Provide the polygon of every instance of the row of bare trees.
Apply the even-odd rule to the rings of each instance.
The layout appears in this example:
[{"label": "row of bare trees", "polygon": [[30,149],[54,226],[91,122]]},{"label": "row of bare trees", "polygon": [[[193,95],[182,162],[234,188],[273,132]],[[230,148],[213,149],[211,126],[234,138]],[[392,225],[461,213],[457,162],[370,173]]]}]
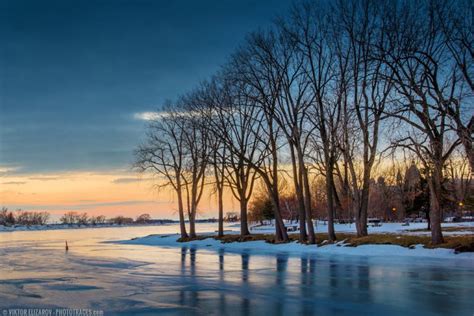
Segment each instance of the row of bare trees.
[{"label": "row of bare trees", "polygon": [[[290,179],[297,199],[300,242],[315,243],[311,175],[315,173],[324,177],[329,241],[335,241],[334,215],[342,206],[342,197],[349,197],[358,236],[367,236],[367,221],[370,190],[374,167],[390,149],[395,158],[403,152],[412,152],[423,165],[429,187],[432,240],[434,244],[443,242],[441,230],[441,196],[444,168],[454,149],[462,145],[472,171],[473,165],[472,135],[474,130],[472,73],[473,67],[472,1],[403,1],[348,0],[344,1],[305,1],[295,3],[287,16],[279,18],[270,28],[250,34],[219,72],[194,90],[162,108],[149,126],[147,139],[136,151],[136,165],[140,171],[149,171],[159,177],[158,186],[172,188],[176,193],[182,238],[195,237],[195,218],[205,185],[213,185],[218,198],[219,218],[219,235],[223,235],[223,193],[226,186],[240,204],[241,235],[249,234],[247,219],[248,203],[257,179],[264,184],[274,209],[276,241],[289,241],[282,216],[281,193],[282,178]],[[188,235],[185,223],[186,216],[190,223]]]},{"label": "row of bare trees", "polygon": [[50,214],[46,212],[42,212],[26,211],[19,209],[15,211],[10,211],[6,208],[2,207],[0,211],[0,225],[8,226],[15,225],[45,225],[49,219]]},{"label": "row of bare trees", "polygon": [[[59,219],[60,224],[73,225],[92,225],[117,224],[119,225],[136,223],[137,224],[147,224],[153,222],[150,215],[146,213],[137,216],[135,220],[133,218],[121,216],[117,216],[112,218],[107,218],[103,215],[91,216],[86,213],[80,213],[72,211],[64,213]],[[10,211],[5,207],[0,208],[0,225],[8,226],[17,225],[46,225],[50,218],[50,214],[47,212],[43,212],[27,211],[19,209],[15,211]]]},{"label": "row of bare trees", "polygon": [[86,213],[81,213],[70,211],[65,213],[60,217],[59,222],[66,225],[100,225],[109,224],[126,225],[135,223],[136,224],[145,224],[150,223],[152,219],[150,215],[146,213],[137,216],[135,220],[130,217],[121,216],[121,215],[111,218],[107,218],[103,215],[89,215]]}]

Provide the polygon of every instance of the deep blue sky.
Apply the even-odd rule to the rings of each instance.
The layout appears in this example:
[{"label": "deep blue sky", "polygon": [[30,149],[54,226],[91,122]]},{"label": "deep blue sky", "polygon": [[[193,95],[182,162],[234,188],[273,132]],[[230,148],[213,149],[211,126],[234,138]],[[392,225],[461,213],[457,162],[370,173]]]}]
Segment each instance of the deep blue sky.
[{"label": "deep blue sky", "polygon": [[284,14],[290,5],[290,0],[239,0],[229,1],[191,0],[185,1],[117,0],[59,1],[41,0],[0,0],[0,167],[19,167],[18,173],[41,173],[86,170],[103,170],[128,167],[133,159],[132,152],[144,133],[144,122],[133,118],[134,113],[155,110],[165,99],[173,99],[213,73],[242,41],[247,33],[270,24],[276,14]]}]

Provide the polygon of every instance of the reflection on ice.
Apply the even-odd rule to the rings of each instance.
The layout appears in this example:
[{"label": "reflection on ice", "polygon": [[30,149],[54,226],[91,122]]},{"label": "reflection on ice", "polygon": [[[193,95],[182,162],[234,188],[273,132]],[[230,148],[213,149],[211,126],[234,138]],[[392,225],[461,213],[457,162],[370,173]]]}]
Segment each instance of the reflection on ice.
[{"label": "reflection on ice", "polygon": [[[178,315],[187,314],[243,315],[346,314],[375,314],[394,315],[415,313],[419,315],[446,314],[471,314],[474,309],[474,274],[472,267],[449,264],[441,260],[405,258],[393,259],[307,254],[293,256],[283,252],[275,255],[260,255],[247,251],[229,253],[222,249],[212,251],[184,244],[181,248],[172,248],[100,243],[117,237],[117,230],[96,230],[80,239],[67,236],[68,232],[57,232],[60,236],[39,234],[17,233],[0,238],[2,257],[0,261],[0,309],[7,308],[30,307],[34,308],[57,307],[102,309],[108,314],[155,314],[159,312]],[[64,253],[63,243],[66,236],[74,245],[68,253]],[[122,235],[137,233],[124,231]]]}]

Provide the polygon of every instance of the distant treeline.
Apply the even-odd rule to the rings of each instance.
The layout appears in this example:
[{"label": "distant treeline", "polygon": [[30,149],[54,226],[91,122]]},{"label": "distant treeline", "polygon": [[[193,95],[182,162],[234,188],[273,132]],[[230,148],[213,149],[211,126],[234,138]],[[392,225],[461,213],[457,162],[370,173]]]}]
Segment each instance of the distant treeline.
[{"label": "distant treeline", "polygon": [[[174,221],[165,219],[161,220],[153,220],[149,214],[142,214],[134,219],[130,217],[118,216],[111,218],[106,218],[104,215],[90,216],[86,213],[80,213],[71,211],[64,214],[59,220],[61,224],[70,225],[95,225],[114,224],[118,225],[133,224],[169,223]],[[39,212],[19,210],[9,211],[8,208],[2,207],[0,214],[0,225],[8,226],[17,225],[46,225],[50,218],[50,213],[43,211]]]},{"label": "distant treeline", "polygon": [[50,218],[50,214],[46,212],[32,212],[20,210],[10,211],[6,208],[2,207],[0,214],[0,225],[8,226],[17,224],[20,225],[45,225]]}]

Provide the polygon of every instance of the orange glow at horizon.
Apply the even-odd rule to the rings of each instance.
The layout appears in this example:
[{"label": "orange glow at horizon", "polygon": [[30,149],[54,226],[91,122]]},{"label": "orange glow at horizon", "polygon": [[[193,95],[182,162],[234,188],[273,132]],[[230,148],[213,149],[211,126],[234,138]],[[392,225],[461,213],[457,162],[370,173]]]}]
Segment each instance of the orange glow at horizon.
[{"label": "orange glow at horizon", "polygon": [[[106,173],[77,172],[60,174],[4,176],[0,178],[0,207],[6,207],[13,210],[19,208],[32,211],[48,211],[54,220],[67,211],[86,212],[90,215],[102,215],[109,217],[120,215],[134,217],[147,212],[154,218],[177,218],[175,198],[171,189],[162,189],[158,192],[154,185],[157,181],[147,178],[141,178],[129,173]],[[200,204],[200,217],[206,218],[217,217],[216,199],[209,188],[204,194]],[[225,211],[233,211],[237,206],[228,193],[224,203]]]}]

